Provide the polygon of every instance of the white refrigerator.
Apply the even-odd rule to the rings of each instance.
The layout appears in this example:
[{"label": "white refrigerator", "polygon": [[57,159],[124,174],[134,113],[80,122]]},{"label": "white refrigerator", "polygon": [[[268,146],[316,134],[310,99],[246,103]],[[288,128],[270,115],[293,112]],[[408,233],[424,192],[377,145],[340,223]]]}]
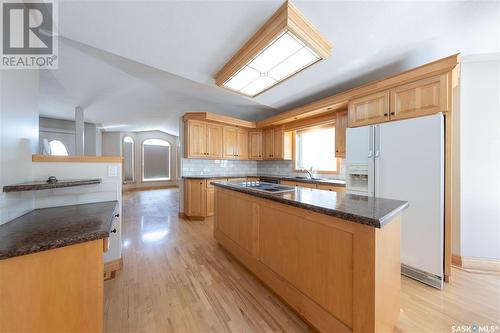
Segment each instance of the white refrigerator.
[{"label": "white refrigerator", "polygon": [[[444,122],[442,113],[435,115],[356,128],[348,128],[346,135],[347,149],[346,153],[347,185],[347,192],[385,198],[409,201],[409,207],[403,214],[402,220],[401,251],[402,274],[406,275],[437,288],[442,288],[444,277]],[[360,190],[360,181],[364,181],[364,190]]]}]

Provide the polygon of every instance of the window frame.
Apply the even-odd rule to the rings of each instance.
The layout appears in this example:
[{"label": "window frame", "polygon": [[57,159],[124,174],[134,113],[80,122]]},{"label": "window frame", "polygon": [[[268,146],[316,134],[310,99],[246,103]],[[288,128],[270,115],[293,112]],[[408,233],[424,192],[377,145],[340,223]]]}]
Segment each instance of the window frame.
[{"label": "window frame", "polygon": [[[167,140],[159,138],[147,138],[149,139],[144,139],[141,143],[141,164],[142,170],[141,181],[142,183],[163,182],[171,182],[172,180],[172,168],[171,170],[172,162],[172,147],[173,145]],[[169,147],[168,159],[169,177],[167,178],[145,179],[144,176],[144,172],[145,168],[144,167],[145,163],[144,154],[144,148],[145,144],[143,143],[150,140],[160,140],[166,142],[168,147]]]},{"label": "window frame", "polygon": [[[292,171],[296,173],[307,173],[306,169],[297,169],[296,143],[297,137],[297,132],[304,132],[311,131],[316,129],[325,128],[334,128],[336,131],[335,121],[331,122],[299,128],[293,130],[292,141]],[[336,163],[336,171],[322,170],[315,170],[315,173],[322,174],[330,174],[335,175],[340,173],[340,162],[341,158],[335,157],[335,148],[333,152]],[[335,140],[335,135],[334,138]]]},{"label": "window frame", "polygon": [[136,179],[135,174],[135,164],[136,160],[135,145],[136,143],[134,139],[129,135],[125,135],[122,140],[122,156],[123,160],[122,167],[122,173],[123,177],[125,177],[125,158],[124,154],[125,148],[125,139],[129,137],[132,141],[132,180],[130,181],[125,181],[125,179],[123,179],[123,184],[131,184],[135,183]]}]

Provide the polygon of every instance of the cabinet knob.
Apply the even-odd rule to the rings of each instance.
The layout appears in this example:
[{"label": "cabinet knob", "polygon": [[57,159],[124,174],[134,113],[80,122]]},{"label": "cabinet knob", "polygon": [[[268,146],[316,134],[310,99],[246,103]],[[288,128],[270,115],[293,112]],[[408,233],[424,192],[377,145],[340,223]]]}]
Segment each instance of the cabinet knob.
[{"label": "cabinet knob", "polygon": [[116,228],[110,231],[112,233],[116,233],[117,232]]},{"label": "cabinet knob", "polygon": [[395,115],[395,112],[392,112],[389,114],[394,115]]},{"label": "cabinet knob", "polygon": [[114,215],[116,216],[115,217],[117,218],[121,215],[118,213]]},{"label": "cabinet knob", "polygon": [[384,116],[388,116],[388,113],[384,113]]},{"label": "cabinet knob", "polygon": [[337,148],[336,152],[338,153],[339,151]]}]

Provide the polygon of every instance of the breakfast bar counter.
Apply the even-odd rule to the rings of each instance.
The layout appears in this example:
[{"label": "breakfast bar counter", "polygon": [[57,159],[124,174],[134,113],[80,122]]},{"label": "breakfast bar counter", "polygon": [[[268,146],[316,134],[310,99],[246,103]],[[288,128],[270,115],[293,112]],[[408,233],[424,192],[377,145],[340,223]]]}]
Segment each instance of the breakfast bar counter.
[{"label": "breakfast bar counter", "polygon": [[327,332],[391,332],[399,314],[400,282],[400,240],[401,214],[408,206],[408,202],[296,187],[246,182],[215,182],[215,205],[214,236],[219,243],[315,328]]}]

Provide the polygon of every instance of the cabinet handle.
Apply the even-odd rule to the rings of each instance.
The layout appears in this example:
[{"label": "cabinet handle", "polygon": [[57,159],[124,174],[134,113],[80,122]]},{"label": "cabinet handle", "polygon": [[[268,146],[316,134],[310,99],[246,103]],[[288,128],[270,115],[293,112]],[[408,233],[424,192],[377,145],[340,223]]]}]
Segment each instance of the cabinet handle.
[{"label": "cabinet handle", "polygon": [[112,233],[116,233],[117,232],[116,228],[110,231]]},{"label": "cabinet handle", "polygon": [[114,217],[118,218],[119,216],[120,218],[120,214],[118,212]]}]

